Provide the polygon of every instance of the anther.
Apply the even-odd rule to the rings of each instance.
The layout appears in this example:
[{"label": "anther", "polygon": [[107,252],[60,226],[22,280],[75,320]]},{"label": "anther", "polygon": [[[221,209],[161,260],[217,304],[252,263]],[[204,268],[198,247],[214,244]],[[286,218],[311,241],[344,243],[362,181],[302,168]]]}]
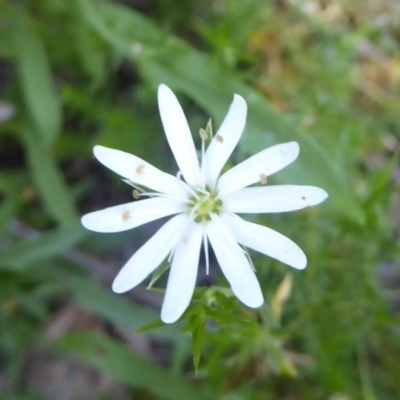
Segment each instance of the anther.
[{"label": "anther", "polygon": [[208,135],[206,131],[207,130],[205,130],[201,128],[199,131],[199,134],[201,138],[203,141],[207,141],[208,139]]},{"label": "anther", "polygon": [[140,165],[137,167],[135,172],[137,173],[135,174],[141,175],[143,173],[145,166],[141,164],[142,165]]},{"label": "anther", "polygon": [[217,142],[222,143],[223,143],[224,140],[222,136],[220,135],[218,135],[214,138],[216,138]]},{"label": "anther", "polygon": [[127,209],[126,211],[124,211],[122,215],[122,219],[123,221],[127,221],[130,217],[130,213]]},{"label": "anther", "polygon": [[138,200],[140,197],[140,192],[137,190],[135,188],[132,192],[132,195],[135,200]]},{"label": "anther", "polygon": [[267,183],[267,176],[263,173],[262,172],[259,176],[260,181],[262,185],[268,184]]}]

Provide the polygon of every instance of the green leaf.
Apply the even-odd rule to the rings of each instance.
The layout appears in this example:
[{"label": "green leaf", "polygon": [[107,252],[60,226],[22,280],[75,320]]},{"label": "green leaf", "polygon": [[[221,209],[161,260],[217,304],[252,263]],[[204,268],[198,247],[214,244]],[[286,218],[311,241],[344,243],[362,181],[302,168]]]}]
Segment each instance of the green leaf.
[{"label": "green leaf", "polygon": [[83,360],[92,366],[110,375],[117,380],[135,387],[145,388],[155,396],[160,399],[181,400],[193,399],[195,400],[203,398],[199,392],[198,388],[194,387],[179,376],[176,376],[146,358],[135,353],[129,348],[107,337],[87,332],[74,332],[63,337],[58,344],[61,348],[73,353],[79,358]]},{"label": "green leaf", "polygon": [[166,37],[165,33],[157,28],[154,24],[139,14],[125,7],[102,1],[95,2],[97,6],[93,7],[93,2],[89,0],[76,0],[81,10],[83,18],[96,30],[98,34],[116,50],[124,55],[135,56],[140,54],[142,49],[141,45],[150,45],[161,44],[165,41]]},{"label": "green leaf", "polygon": [[250,319],[242,316],[238,315],[232,313],[232,310],[226,311],[219,310],[208,306],[204,306],[204,309],[206,314],[208,318],[211,318],[218,322],[223,323],[243,323],[245,324],[250,322]]},{"label": "green leaf", "polygon": [[45,260],[50,257],[58,256],[64,251],[82,241],[87,234],[87,231],[83,229],[79,222],[68,226],[55,229],[45,234],[40,238],[24,242],[15,246],[10,251],[0,255],[0,266],[20,271],[33,266],[43,260]]},{"label": "green leaf", "polygon": [[400,157],[400,150],[397,151],[385,165],[381,169],[376,172],[371,180],[371,188],[370,186],[371,193],[371,197],[369,200],[370,203],[376,202],[379,195],[385,190],[391,191],[390,185],[390,181],[394,175],[394,169],[398,166]]},{"label": "green leaf", "polygon": [[[96,283],[88,280],[82,280],[81,278],[71,283],[71,288],[73,296],[77,303],[97,314],[118,325],[137,332],[143,332],[149,329],[160,328],[151,332],[151,336],[163,340],[176,341],[180,333],[177,325],[164,325],[159,319],[159,312],[149,307],[137,304],[131,301],[124,296],[112,293],[108,290],[101,287]],[[156,327],[154,324],[155,320],[159,323]],[[153,327],[146,329],[150,324]]]},{"label": "green leaf", "polygon": [[199,367],[201,355],[201,351],[205,334],[206,322],[207,317],[204,310],[204,305],[196,302],[191,304],[187,311],[185,313],[185,317],[187,320],[183,330],[185,332],[190,331],[192,334],[192,344],[193,362],[196,375],[197,374]]},{"label": "green leaf", "polygon": [[149,331],[155,329],[165,326],[165,325],[160,319],[156,319],[145,325],[141,327],[134,332],[139,333],[141,333]]},{"label": "green leaf", "polygon": [[299,142],[302,152],[296,163],[276,175],[276,179],[283,183],[316,185],[324,188],[330,195],[329,199],[321,206],[358,222],[362,221],[364,217],[360,207],[348,184],[342,162],[326,149],[322,148],[312,136],[302,133],[294,126],[273,110],[266,99],[244,82],[233,72],[221,67],[218,63],[183,41],[165,34],[160,28],[132,10],[112,3],[96,2],[96,8],[90,0],[79,0],[83,15],[102,37],[121,53],[137,61],[143,75],[155,86],[160,83],[165,83],[176,91],[181,92],[192,98],[217,120],[221,121],[227,111],[234,93],[239,93],[247,100],[249,107],[248,121],[241,145],[241,156],[244,158],[273,144],[295,140]]},{"label": "green leaf", "polygon": [[205,325],[206,321],[203,315],[201,314],[193,317],[191,322],[192,336],[192,342],[193,360],[195,372],[197,374],[199,367],[201,355],[201,351],[204,339],[205,331]]},{"label": "green leaf", "polygon": [[60,131],[62,122],[61,110],[59,97],[56,91],[50,68],[49,62],[44,45],[33,23],[27,15],[19,14],[13,27],[14,31],[14,44],[20,81],[22,90],[27,108],[36,128],[42,139],[46,143],[53,143]]},{"label": "green leaf", "polygon": [[69,191],[59,170],[55,159],[48,148],[46,148],[38,138],[31,132],[24,132],[22,136],[26,148],[30,170],[33,174],[33,178],[47,208],[57,222],[64,224],[68,224],[77,220],[78,216],[72,199]]},{"label": "green leaf", "polygon": [[0,174],[0,231],[14,215],[17,211],[20,199],[18,188],[15,182],[15,176],[11,174],[7,174],[3,173],[5,174]]}]

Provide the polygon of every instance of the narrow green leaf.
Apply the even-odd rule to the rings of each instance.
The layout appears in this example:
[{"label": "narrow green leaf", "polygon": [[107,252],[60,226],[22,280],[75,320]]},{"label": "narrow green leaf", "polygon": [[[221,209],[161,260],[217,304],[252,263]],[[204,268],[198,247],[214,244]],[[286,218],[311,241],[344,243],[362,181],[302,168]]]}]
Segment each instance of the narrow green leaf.
[{"label": "narrow green leaf", "polygon": [[94,7],[94,3],[90,0],[76,0],[81,10],[83,18],[96,30],[103,39],[112,45],[114,49],[125,55],[133,56],[141,54],[141,44],[146,46],[150,45],[161,44],[166,40],[166,36],[164,32],[155,28],[155,25],[144,17],[137,13],[133,12],[125,7],[101,1],[95,2],[96,6]]},{"label": "narrow green leaf", "polygon": [[33,178],[45,204],[48,210],[52,215],[56,221],[62,224],[68,224],[77,220],[78,216],[72,199],[69,191],[59,170],[56,162],[52,154],[32,132],[24,132],[22,136],[27,153],[30,170],[33,174]]},{"label": "narrow green leaf", "polygon": [[156,319],[145,325],[141,327],[134,332],[138,333],[142,333],[145,332],[162,327],[165,325],[160,319]]},{"label": "narrow green leaf", "polygon": [[373,194],[371,201],[375,200],[376,202],[375,196],[379,195],[379,193],[385,189],[389,189],[390,181],[394,175],[394,169],[398,166],[400,157],[400,150],[398,150],[385,165],[378,171],[374,175],[371,184],[371,191]]},{"label": "narrow green leaf", "polygon": [[20,81],[26,105],[36,128],[42,139],[46,143],[52,143],[60,132],[62,118],[60,104],[60,100],[56,91],[50,68],[49,61],[44,46],[40,37],[32,22],[27,15],[19,15],[14,24],[14,44]]},{"label": "narrow green leaf", "polygon": [[213,308],[204,305],[204,309],[206,314],[208,318],[212,318],[218,322],[225,323],[240,323],[245,324],[250,322],[250,319],[242,316],[238,315],[232,313],[232,310],[226,311],[224,311]]},{"label": "narrow green leaf", "polygon": [[[234,93],[239,93],[246,99],[249,105],[248,123],[241,144],[241,156],[244,158],[273,144],[295,140],[299,142],[302,152],[296,163],[276,175],[276,179],[283,183],[316,185],[324,188],[330,196],[323,206],[360,223],[364,217],[362,211],[348,184],[341,160],[336,159],[328,150],[321,147],[313,137],[302,133],[294,126],[272,109],[267,100],[255,90],[243,82],[234,72],[224,69],[216,62],[183,41],[167,35],[157,26],[134,11],[112,3],[96,2],[96,8],[91,0],[79,0],[83,15],[99,34],[121,53],[137,61],[143,75],[153,84],[165,83],[175,90],[184,93],[193,99],[218,121],[222,120],[227,111]],[[134,44],[141,51],[133,51]]]},{"label": "narrow green leaf", "polygon": [[199,367],[201,356],[201,351],[204,339],[205,329],[205,320],[202,314],[198,314],[200,315],[193,317],[191,322],[192,336],[192,340],[193,360],[195,372],[197,374]]},{"label": "narrow green leaf", "polygon": [[116,379],[124,383],[137,387],[145,388],[158,398],[162,399],[179,400],[185,400],[190,399],[197,400],[203,398],[199,392],[199,390],[190,384],[181,377],[176,376],[149,360],[135,353],[127,347],[109,338],[88,332],[74,332],[63,337],[58,344],[61,348],[73,353],[79,358],[102,371],[109,374]]},{"label": "narrow green leaf", "polygon": [[87,230],[86,232],[78,222],[67,226],[55,229],[45,234],[38,239],[24,242],[15,246],[9,251],[0,255],[0,266],[10,268],[20,271],[33,266],[39,262],[48,258],[60,255],[64,251],[82,241],[87,234]]},{"label": "narrow green leaf", "polygon": [[17,211],[20,200],[19,192],[16,184],[15,183],[15,177],[11,174],[0,174],[0,232],[2,229],[13,216]]},{"label": "narrow green leaf", "polygon": [[[179,328],[176,324],[172,325],[164,325],[159,319],[159,312],[149,307],[136,304],[123,296],[112,293],[107,289],[104,289],[96,283],[92,281],[88,281],[80,279],[71,284],[72,293],[77,303],[103,317],[119,326],[125,327],[133,331],[140,332],[144,332],[150,324],[155,328],[162,328],[153,331],[149,334],[153,337],[163,340],[176,341],[180,333]],[[154,326],[155,319],[159,324]]]},{"label": "narrow green leaf", "polygon": [[186,320],[186,323],[183,329],[183,332],[191,332],[192,336],[192,349],[194,369],[196,374],[197,374],[199,367],[201,355],[201,351],[203,343],[205,332],[207,315],[206,315],[203,303],[197,302],[193,302],[189,307],[184,316]]}]

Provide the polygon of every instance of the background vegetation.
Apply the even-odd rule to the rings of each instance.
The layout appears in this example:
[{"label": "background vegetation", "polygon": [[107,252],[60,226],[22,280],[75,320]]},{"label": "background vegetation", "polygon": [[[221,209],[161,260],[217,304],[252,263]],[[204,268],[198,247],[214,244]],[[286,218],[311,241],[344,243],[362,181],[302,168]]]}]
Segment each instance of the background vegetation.
[{"label": "background vegetation", "polygon": [[[399,163],[400,119],[400,4],[394,0],[190,0],[181,2],[170,0],[73,0],[3,0],[0,4],[0,280],[0,398],[6,400],[48,399],[55,400],[130,399],[391,400],[400,398],[400,269],[399,232],[400,228]],[[109,284],[126,259],[157,229],[158,223],[120,234],[103,235],[87,232],[79,225],[80,214],[131,200],[130,188],[92,158],[92,145],[100,144],[134,153],[164,170],[176,172],[161,126],[156,103],[156,88],[161,82],[167,84],[179,95],[194,133],[205,126],[210,116],[218,127],[235,92],[241,94],[249,103],[249,119],[241,145],[230,162],[234,163],[272,144],[295,140],[302,146],[299,161],[270,179],[272,183],[286,182],[319,186],[328,191],[331,198],[319,207],[295,213],[259,217],[258,221],[287,235],[302,247],[310,260],[306,271],[297,272],[269,258],[252,255],[267,302],[259,311],[247,310],[220,289],[197,289],[196,298],[183,323],[135,334],[135,330],[158,319],[162,295],[140,287],[123,296],[112,294]],[[199,285],[227,287],[215,265],[210,276],[200,273]],[[192,353],[199,372],[194,372]]]}]

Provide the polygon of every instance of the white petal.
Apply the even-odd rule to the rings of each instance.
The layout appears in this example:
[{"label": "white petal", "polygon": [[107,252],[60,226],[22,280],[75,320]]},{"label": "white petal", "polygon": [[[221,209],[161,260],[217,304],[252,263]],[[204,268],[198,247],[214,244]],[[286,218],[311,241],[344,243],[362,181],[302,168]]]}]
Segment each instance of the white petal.
[{"label": "white petal", "polygon": [[159,111],[167,139],[179,168],[188,185],[196,187],[200,184],[200,171],[198,159],[191,132],[183,111],[174,93],[165,85],[161,84],[158,89],[158,97]]},{"label": "white petal", "polygon": [[260,181],[263,174],[266,178],[267,177],[282,169],[294,161],[298,157],[299,151],[299,146],[297,142],[288,142],[270,147],[254,155],[231,169],[221,176],[217,184],[219,192],[233,192]]},{"label": "white petal", "polygon": [[223,222],[231,232],[235,240],[242,245],[262,253],[280,261],[296,269],[304,269],[307,264],[307,260],[303,251],[291,240],[279,233],[269,228],[256,224],[245,221],[237,216],[231,216],[224,213],[219,216]]},{"label": "white petal", "polygon": [[218,216],[213,215],[212,220],[208,223],[207,230],[207,234],[219,264],[225,276],[229,282],[234,293],[243,303],[249,307],[254,308],[260,307],[264,301],[260,286],[253,270],[241,248],[236,242],[229,231],[220,220]]},{"label": "white petal", "polygon": [[172,323],[179,319],[190,303],[193,293],[196,281],[202,237],[202,226],[193,222],[185,232],[179,242],[174,253],[172,264],[169,275],[167,287],[161,312],[161,319],[166,323]]},{"label": "white petal", "polygon": [[215,135],[206,152],[204,162],[203,160],[206,173],[206,182],[208,186],[214,188],[219,175],[223,167],[239,141],[245,126],[247,113],[247,105],[244,99],[240,96],[235,94],[234,99],[225,118],[216,135]]},{"label": "white petal", "polygon": [[302,209],[306,207],[315,205],[320,203],[326,199],[329,195],[322,189],[317,187],[309,186],[282,185],[247,188],[241,190],[233,193],[221,196],[225,210],[229,212],[240,213],[264,213],[287,212]]},{"label": "white petal", "polygon": [[152,272],[156,269],[167,256],[182,234],[188,221],[188,216],[184,214],[179,214],[167,222],[131,257],[121,270],[115,279],[112,286],[113,291],[117,293],[125,292],[133,288],[139,284]]},{"label": "white petal", "polygon": [[81,218],[81,222],[84,227],[95,232],[118,232],[128,230],[160,218],[185,211],[185,205],[179,200],[164,198],[151,198],[120,205],[93,212],[85,215]]},{"label": "white petal", "polygon": [[187,185],[175,177],[161,171],[145,161],[131,154],[118,150],[108,148],[101,146],[94,146],[94,155],[102,164],[123,177],[136,184],[147,187],[159,192],[183,197],[187,196],[188,190]]}]

